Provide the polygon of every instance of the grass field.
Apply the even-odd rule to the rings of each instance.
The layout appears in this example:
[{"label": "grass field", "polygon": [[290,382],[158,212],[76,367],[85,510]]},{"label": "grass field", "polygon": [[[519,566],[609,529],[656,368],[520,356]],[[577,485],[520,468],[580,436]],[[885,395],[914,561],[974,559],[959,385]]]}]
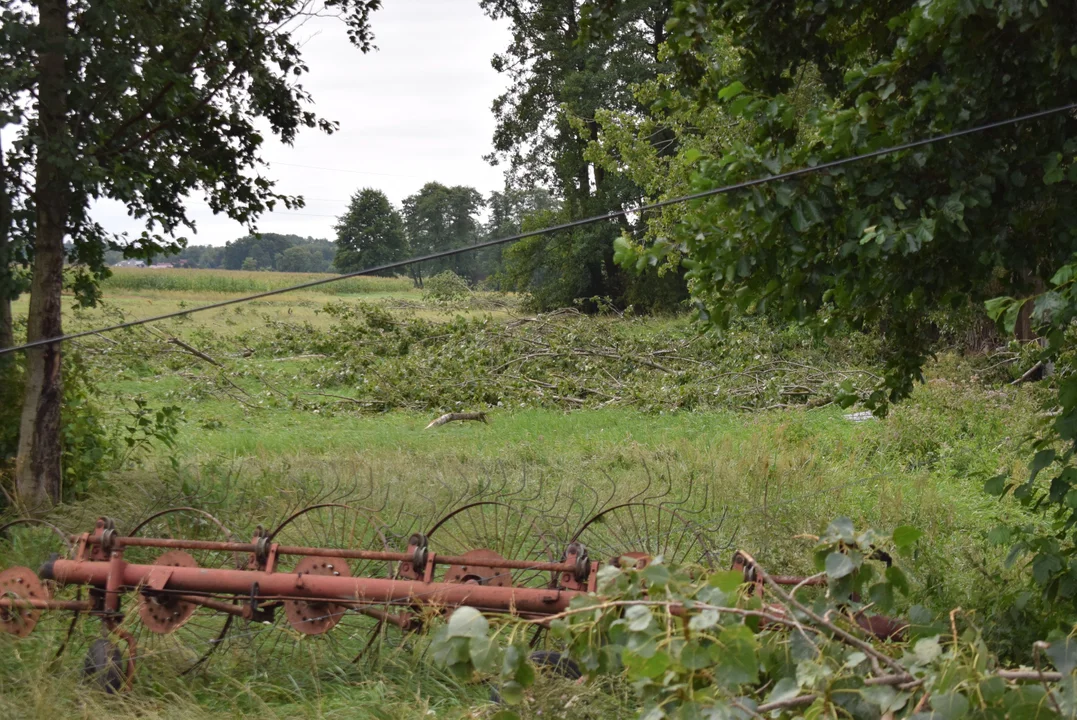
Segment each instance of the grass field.
[{"label": "grass field", "polygon": [[[271,272],[202,269],[198,270],[177,269],[113,268],[111,276],[103,282],[102,289],[106,295],[114,296],[120,292],[140,291],[153,293],[166,292],[241,294],[263,292],[334,277],[328,274]],[[406,278],[354,277],[299,291],[324,295],[349,295],[407,293],[412,289],[412,281]]]},{"label": "grass field", "polygon": [[[105,302],[95,308],[79,308],[70,294],[64,296],[65,322],[68,330],[107,325],[133,319],[172,313],[244,295],[275,290],[310,281],[335,277],[327,274],[216,270],[113,268],[112,276],[102,283]],[[308,322],[318,327],[327,327],[332,321],[320,310],[329,302],[341,300],[362,300],[407,308],[423,317],[440,320],[458,313],[466,315],[482,312],[502,317],[517,303],[511,297],[492,303],[479,301],[450,307],[424,304],[422,292],[408,278],[357,277],[281,295],[272,296],[241,305],[194,314],[171,323],[168,327],[176,334],[182,336],[201,328],[235,333],[263,326],[267,321]],[[12,304],[16,318],[27,313],[29,296],[24,294]]]},{"label": "grass field", "polygon": [[[929,381],[886,418],[853,423],[835,405],[740,411],[740,402],[641,406],[637,401],[551,404],[540,383],[558,385],[557,368],[536,368],[511,404],[482,406],[490,421],[423,429],[440,408],[392,409],[356,405],[355,379],[392,365],[397,333],[420,332],[437,339],[461,326],[455,315],[478,317],[490,311],[469,307],[423,306],[419,294],[399,280],[364,279],[350,295],[282,295],[263,307],[242,306],[106,341],[91,338],[80,351],[104,397],[100,404],[110,426],[121,428],[137,397],[153,408],[176,404],[184,413],[173,450],[159,444],[138,459],[127,459],[93,482],[88,495],[55,511],[55,522],[80,529],[104,512],[128,528],[151,508],[194,503],[210,508],[240,536],[249,536],[256,524],[280,519],[298,504],[329,496],[377,508],[391,525],[428,524],[465,498],[497,493],[567,526],[581,521],[594,507],[642,496],[676,506],[703,529],[723,564],[741,546],[777,572],[808,572],[810,536],[839,514],[884,529],[911,523],[927,533],[914,567],[911,603],[978,611],[1014,572],[983,538],[999,517],[1017,512],[980,492],[986,476],[1021,464],[1020,440],[1036,418],[1035,390],[991,382],[983,360],[944,356],[931,367]],[[211,663],[184,677],[150,674],[124,699],[79,693],[76,662],[54,666],[6,637],[0,638],[0,711],[13,717],[276,717],[331,718],[487,717],[494,713],[485,685],[464,685],[432,668],[417,637],[335,674],[301,663],[255,667],[243,645],[223,647]],[[125,318],[227,294],[231,278],[203,271],[127,271],[109,281],[104,309],[70,314],[73,328],[122,313]],[[615,717],[629,713],[625,688],[554,685],[538,694],[529,717]],[[783,339],[772,362],[810,362],[829,373],[871,361],[855,344],[818,347]],[[682,319],[603,319],[600,335],[669,344],[689,331]],[[373,301],[390,319],[369,311],[365,325],[350,325],[323,311],[324,301]],[[719,341],[714,350],[746,365],[761,362],[756,330]],[[672,395],[668,375],[652,369],[629,376],[610,364],[612,382],[660,383],[657,390]],[[274,273],[235,273],[236,292],[286,280]],[[216,368],[162,340],[180,335],[222,363]],[[425,382],[424,375],[383,371],[381,385]],[[497,311],[474,326],[500,332],[511,322]],[[329,372],[358,353],[363,361],[351,375]],[[20,561],[16,548],[0,553],[0,565]],[[346,355],[320,346],[321,342],[349,343]],[[441,359],[466,352],[446,346]]]}]

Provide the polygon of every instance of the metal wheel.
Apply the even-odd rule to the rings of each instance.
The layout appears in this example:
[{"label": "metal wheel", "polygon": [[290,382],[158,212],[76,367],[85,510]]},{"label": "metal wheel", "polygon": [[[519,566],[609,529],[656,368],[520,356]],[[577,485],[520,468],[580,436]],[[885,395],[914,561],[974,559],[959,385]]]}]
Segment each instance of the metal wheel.
[{"label": "metal wheel", "polygon": [[[0,653],[17,653],[23,657],[37,657],[43,662],[60,665],[73,658],[73,662],[80,662],[83,654],[98,632],[98,623],[89,621],[82,613],[66,611],[37,612],[32,631],[24,638],[8,632],[0,632]],[[53,556],[68,558],[73,557],[73,548],[69,533],[44,520],[27,518],[14,520],[0,526],[0,567],[26,566],[34,572]],[[51,581],[42,581],[43,590],[50,597],[61,600],[83,600],[86,592],[81,586],[62,587]]]},{"label": "metal wheel", "polygon": [[[139,673],[163,673],[184,675],[203,665],[220,647],[234,622],[234,617],[226,612],[180,602],[172,595],[145,589],[129,594],[124,627],[130,632],[136,647],[135,658],[139,666]],[[177,507],[163,510],[144,519],[127,534],[131,537],[145,537],[232,542],[237,538],[222,522],[208,512],[188,507]],[[218,569],[244,569],[248,557],[239,553],[204,550],[170,550],[148,547],[127,547],[123,557],[128,563],[174,565],[184,565]]]},{"label": "metal wheel", "polygon": [[[426,533],[429,550],[439,555],[459,556],[480,551],[490,551],[505,559],[541,562],[552,562],[559,559],[541,528],[524,513],[507,504],[495,501],[484,501],[469,504],[455,510],[442,518]],[[462,570],[456,567],[440,568],[435,575],[435,580],[463,582],[467,579],[482,584],[503,584],[498,569],[478,567],[468,569]],[[511,575],[511,585],[519,587],[549,587],[553,581],[553,575],[547,571],[522,569],[506,571]]]},{"label": "metal wheel", "polygon": [[[404,635],[400,625],[408,623],[408,608],[358,606],[334,601],[282,600],[263,607],[273,613],[273,621],[244,623],[250,630],[249,652],[263,670],[273,667],[273,675],[284,673],[296,680],[320,673],[340,674],[350,672],[358,660],[388,646],[398,644]],[[374,514],[362,509],[338,503],[325,503],[303,509],[288,518],[268,534],[271,542],[287,546],[378,550],[389,550],[380,521]],[[278,555],[276,569],[281,572],[388,578],[394,573],[393,563],[328,557]]]},{"label": "metal wheel", "polygon": [[621,557],[639,560],[661,556],[666,562],[679,564],[694,563],[712,566],[714,558],[714,551],[704,535],[691,520],[671,508],[642,502],[630,502],[608,508],[590,518],[573,535],[572,540],[583,544],[591,559],[606,563]]}]

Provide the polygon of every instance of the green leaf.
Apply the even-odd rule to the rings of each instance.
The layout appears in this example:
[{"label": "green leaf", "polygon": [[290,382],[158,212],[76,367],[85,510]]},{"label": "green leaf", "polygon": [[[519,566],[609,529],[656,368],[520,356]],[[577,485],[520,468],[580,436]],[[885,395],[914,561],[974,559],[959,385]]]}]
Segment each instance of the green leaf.
[{"label": "green leaf", "polygon": [[1050,580],[1063,568],[1062,560],[1057,554],[1051,553],[1041,553],[1036,556],[1032,563],[1032,572],[1034,580],[1042,586],[1047,585]]},{"label": "green leaf", "polygon": [[744,583],[744,572],[728,570],[729,571],[718,571],[711,574],[708,578],[708,584],[719,589],[726,594],[730,594],[736,592]]},{"label": "green leaf", "polygon": [[790,220],[795,230],[799,233],[805,232],[810,228],[811,224],[805,214],[802,203],[796,203],[793,208]]},{"label": "green leaf", "polygon": [[743,83],[739,81],[736,81],[717,92],[719,99],[725,101],[735,97],[746,91],[746,89]]},{"label": "green leaf", "polygon": [[855,571],[855,565],[848,555],[836,552],[830,552],[826,558],[825,567],[828,577],[835,580],[846,576]]},{"label": "green leaf", "polygon": [[628,630],[635,632],[642,632],[647,630],[653,625],[653,617],[651,612],[648,607],[641,605],[630,605],[625,612],[625,617],[628,621]]},{"label": "green leaf", "polygon": [[919,663],[925,665],[934,661],[942,652],[939,642],[939,636],[933,636],[933,637],[921,639],[916,642],[913,648],[913,652],[916,658]]},{"label": "green leaf", "polygon": [[688,670],[699,670],[710,666],[713,661],[713,657],[711,647],[702,645],[698,640],[689,640],[681,650],[680,659],[681,664]]},{"label": "green leaf", "polygon": [[523,651],[517,645],[510,645],[506,647],[502,657],[502,667],[501,674],[502,678],[514,678],[520,665],[526,662]]},{"label": "green leaf", "polygon": [[880,713],[886,713],[898,709],[893,706],[900,701],[899,693],[893,687],[887,686],[867,686],[860,691],[866,700],[879,708]]},{"label": "green leaf", "polygon": [[778,680],[771,692],[767,697],[766,702],[770,703],[787,700],[797,696],[799,691],[799,685],[795,679],[790,677],[784,677]]},{"label": "green leaf", "polygon": [[824,537],[829,541],[840,540],[848,544],[855,543],[855,529],[852,520],[847,517],[839,517],[832,521],[828,526]]},{"label": "green leaf", "polygon": [[1001,699],[1006,692],[1006,684],[1004,680],[996,675],[982,680],[979,685],[980,693],[988,703],[993,703]]},{"label": "green leaf", "polygon": [[654,679],[662,676],[667,670],[670,664],[670,658],[667,653],[659,651],[649,657],[645,658],[626,650],[623,654],[622,660],[629,673],[630,679],[647,678]]},{"label": "green leaf", "polygon": [[985,308],[988,315],[991,319],[997,322],[1002,316],[1010,305],[1015,302],[1014,298],[1008,297],[999,297],[990,299],[985,302]]},{"label": "green leaf", "polygon": [[869,593],[870,600],[883,612],[888,612],[893,608],[894,602],[893,587],[888,583],[878,583],[871,586]]},{"label": "green leaf", "polygon": [[637,264],[640,254],[636,246],[623,236],[618,236],[613,240],[614,256],[614,262],[619,266],[623,268],[629,268]]},{"label": "green leaf", "polygon": [[892,586],[904,595],[909,594],[909,588],[908,581],[903,571],[896,565],[892,565],[885,570],[885,576]]},{"label": "green leaf", "polygon": [[1058,269],[1050,281],[1051,284],[1056,287],[1071,282],[1077,274],[1077,265],[1073,264],[1067,264]]},{"label": "green leaf", "polygon": [[729,113],[734,116],[742,116],[749,107],[755,100],[751,95],[743,94],[735,99],[729,106]]},{"label": "green leaf", "polygon": [[465,605],[454,610],[448,621],[448,636],[453,637],[486,638],[488,632],[489,624],[485,617],[476,609]]},{"label": "green leaf", "polygon": [[744,625],[724,626],[718,638],[717,662],[722,680],[736,684],[757,682],[759,665],[757,658],[758,646],[756,638],[751,629]]},{"label": "green leaf", "polygon": [[1017,321],[1024,303],[1023,301],[1016,301],[1008,306],[1001,322],[1004,329],[1007,334],[1012,335],[1015,331]]},{"label": "green leaf", "polygon": [[669,582],[671,575],[668,569],[664,565],[658,564],[649,564],[642,572],[643,579],[650,585],[657,587],[665,587]]},{"label": "green leaf", "polygon": [[719,614],[716,609],[708,608],[701,611],[699,614],[693,615],[689,621],[689,629],[697,631],[708,629],[715,626],[719,620]]},{"label": "green leaf", "polygon": [[985,482],[984,491],[990,495],[1001,496],[1005,493],[1006,487],[1006,482],[1009,477],[1005,474],[1000,474],[990,478]]},{"label": "green leaf", "polygon": [[693,164],[699,160],[702,155],[702,151],[694,146],[686,150],[682,155],[686,163]]},{"label": "green leaf", "polygon": [[1028,482],[1033,482],[1039,473],[1045,468],[1054,462],[1056,455],[1056,451],[1050,448],[1046,448],[1036,453],[1030,466],[1030,476]]},{"label": "green leaf", "polygon": [[518,665],[515,673],[514,680],[524,687],[529,687],[533,685],[536,677],[534,669],[525,657],[523,662]]},{"label": "green leaf", "polygon": [[893,541],[896,547],[900,549],[904,549],[912,546],[924,533],[916,527],[905,525],[895,529],[892,536]]},{"label": "green leaf", "polygon": [[1065,179],[1065,174],[1061,165],[1062,161],[1062,154],[1056,152],[1049,155],[1044,163],[1044,172],[1043,181],[1045,185],[1051,185],[1060,182]]},{"label": "green leaf", "polygon": [[472,663],[476,670],[485,673],[492,673],[496,672],[500,663],[500,648],[497,643],[487,636],[477,638],[471,638],[469,645],[469,652]]},{"label": "green leaf", "polygon": [[1062,639],[1051,642],[1046,652],[1052,663],[1062,674],[1068,675],[1077,669],[1077,641],[1073,638],[1067,637]]},{"label": "green leaf", "polygon": [[969,702],[960,692],[953,692],[951,693],[937,693],[932,695],[931,700],[931,704],[933,711],[932,717],[940,718],[938,720],[956,720],[966,716],[969,710]]}]

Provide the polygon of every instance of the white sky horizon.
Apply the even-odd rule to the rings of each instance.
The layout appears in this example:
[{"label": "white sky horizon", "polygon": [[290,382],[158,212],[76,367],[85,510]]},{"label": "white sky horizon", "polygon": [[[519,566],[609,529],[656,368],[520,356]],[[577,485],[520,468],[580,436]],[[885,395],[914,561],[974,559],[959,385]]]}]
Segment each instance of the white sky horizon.
[{"label": "white sky horizon", "polygon": [[[491,103],[507,86],[507,79],[491,68],[490,57],[508,47],[511,37],[507,24],[486,17],[475,0],[389,0],[370,17],[377,49],[365,55],[348,43],[342,24],[326,18],[307,23],[299,32],[309,73],[300,81],[313,97],[318,115],[339,122],[339,130],[331,135],[308,129],[300,133],[293,147],[282,145],[268,134],[261,155],[270,165],[263,172],[276,182],[279,193],[304,195],[306,207],[294,211],[280,210],[264,214],[257,223],[257,231],[335,239],[333,226],[354,192],[363,187],[380,188],[396,206],[428,182],[473,186],[485,196],[504,187],[504,168],[491,166],[482,157],[491,152],[494,127]],[[198,231],[178,230],[190,245],[220,245],[248,234],[244,225],[212,213],[197,195],[188,204],[189,213]],[[141,222],[129,217],[121,204],[105,200],[94,204],[92,214],[108,231],[136,236],[144,229]]]}]

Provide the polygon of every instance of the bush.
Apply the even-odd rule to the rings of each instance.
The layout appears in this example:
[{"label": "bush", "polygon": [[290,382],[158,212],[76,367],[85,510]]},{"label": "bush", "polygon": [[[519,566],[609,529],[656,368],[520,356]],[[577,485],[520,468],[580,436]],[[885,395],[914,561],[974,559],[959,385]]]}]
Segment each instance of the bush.
[{"label": "bush", "polygon": [[[63,407],[61,425],[62,440],[63,500],[71,500],[85,494],[91,487],[102,479],[110,464],[114,442],[100,420],[102,415],[87,364],[79,354],[68,350],[63,357]],[[20,426],[24,372],[22,356],[0,363],[0,475],[7,489],[11,486]]]},{"label": "bush", "polygon": [[450,270],[446,270],[430,278],[424,282],[424,291],[423,296],[425,300],[437,302],[449,302],[462,300],[468,297],[472,291],[466,280]]}]

